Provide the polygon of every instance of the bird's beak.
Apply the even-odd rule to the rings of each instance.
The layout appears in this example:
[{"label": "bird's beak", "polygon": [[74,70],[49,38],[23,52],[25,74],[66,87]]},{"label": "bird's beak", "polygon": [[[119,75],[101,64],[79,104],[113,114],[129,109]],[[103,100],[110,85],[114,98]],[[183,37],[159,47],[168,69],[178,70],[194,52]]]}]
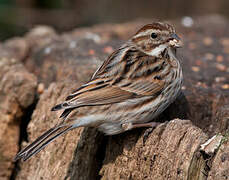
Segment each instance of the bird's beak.
[{"label": "bird's beak", "polygon": [[178,41],[182,39],[177,35],[178,34],[173,33],[171,36],[172,38],[177,40]]},{"label": "bird's beak", "polygon": [[183,46],[181,45],[183,45],[181,40],[179,36],[176,34],[174,32],[171,36],[171,41],[170,39],[169,44],[173,47],[178,48]]}]

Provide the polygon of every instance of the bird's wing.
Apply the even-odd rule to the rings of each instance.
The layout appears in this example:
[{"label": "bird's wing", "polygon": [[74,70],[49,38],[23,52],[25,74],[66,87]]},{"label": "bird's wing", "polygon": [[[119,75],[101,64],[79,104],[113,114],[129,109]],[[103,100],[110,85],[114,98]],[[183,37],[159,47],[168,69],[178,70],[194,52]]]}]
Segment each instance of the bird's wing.
[{"label": "bird's wing", "polygon": [[128,99],[141,97],[146,96],[158,96],[164,87],[165,83],[164,79],[157,74],[164,70],[164,65],[163,60],[137,53],[136,49],[125,53],[117,56],[117,52],[114,52],[112,56],[106,61],[104,63],[93,76],[91,80],[86,84],[81,87],[67,97],[66,101],[52,108],[52,110],[66,109],[63,116],[67,115],[71,111],[67,109],[70,109],[85,106],[102,105],[122,102]]}]

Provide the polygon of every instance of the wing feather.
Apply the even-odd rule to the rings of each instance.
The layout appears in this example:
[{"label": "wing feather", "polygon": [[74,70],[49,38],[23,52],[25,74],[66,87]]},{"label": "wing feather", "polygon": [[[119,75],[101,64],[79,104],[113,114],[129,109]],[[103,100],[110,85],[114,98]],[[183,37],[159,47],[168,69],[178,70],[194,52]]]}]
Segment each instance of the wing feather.
[{"label": "wing feather", "polygon": [[[130,51],[122,50],[120,51],[124,54],[119,54],[120,52],[114,52],[102,66],[98,69],[89,82],[78,89],[67,97],[66,101],[56,106],[51,110],[65,109],[64,114],[62,117],[66,117],[69,113],[68,109],[72,109],[83,106],[87,106],[102,105],[122,102],[129,99],[141,97],[146,96],[158,96],[163,89],[165,84],[165,79],[155,78],[151,77],[153,76],[157,77],[159,72],[164,69],[165,63],[159,59],[158,60],[153,57],[147,56],[143,54],[138,54],[135,49]],[[135,58],[135,62],[130,64],[131,58]],[[107,71],[108,66],[114,72]],[[136,78],[133,74],[139,74]],[[124,59],[119,58],[123,57]]]}]

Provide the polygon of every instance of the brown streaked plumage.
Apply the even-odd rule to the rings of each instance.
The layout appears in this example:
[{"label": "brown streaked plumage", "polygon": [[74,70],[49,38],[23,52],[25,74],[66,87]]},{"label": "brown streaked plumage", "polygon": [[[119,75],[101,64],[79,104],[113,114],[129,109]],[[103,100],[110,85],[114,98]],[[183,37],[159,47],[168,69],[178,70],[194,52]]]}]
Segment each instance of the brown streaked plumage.
[{"label": "brown streaked plumage", "polygon": [[[47,131],[32,143],[16,155],[15,160],[21,159],[26,160],[41,150],[47,145],[59,136],[77,127],[95,127],[106,134],[109,135],[117,134],[138,127],[155,126],[157,123],[150,122],[168,107],[176,98],[180,90],[182,82],[182,70],[179,62],[176,56],[176,48],[180,46],[180,40],[176,34],[174,29],[170,24],[158,22],[146,25],[137,32],[133,37],[117,50],[113,52],[98,70],[94,74],[89,82],[85,84],[68,96],[64,102],[53,107],[51,111],[64,110],[60,118],[63,119],[61,123]],[[86,108],[88,114],[80,113],[80,108]]]}]

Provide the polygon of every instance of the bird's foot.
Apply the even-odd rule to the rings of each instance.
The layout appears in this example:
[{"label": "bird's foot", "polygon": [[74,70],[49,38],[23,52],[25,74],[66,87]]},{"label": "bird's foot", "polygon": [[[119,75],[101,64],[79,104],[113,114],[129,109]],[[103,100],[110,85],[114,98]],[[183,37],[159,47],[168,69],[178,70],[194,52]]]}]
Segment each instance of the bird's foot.
[{"label": "bird's foot", "polygon": [[149,136],[152,132],[154,128],[149,128],[147,129],[146,129],[143,135],[143,145],[145,145],[145,143]]},{"label": "bird's foot", "polygon": [[145,123],[145,127],[148,127],[148,129],[146,129],[143,135],[143,146],[145,144],[146,140],[147,140],[149,135],[151,134],[154,129],[155,128],[160,124],[162,123],[156,122],[151,122],[149,123]]}]

